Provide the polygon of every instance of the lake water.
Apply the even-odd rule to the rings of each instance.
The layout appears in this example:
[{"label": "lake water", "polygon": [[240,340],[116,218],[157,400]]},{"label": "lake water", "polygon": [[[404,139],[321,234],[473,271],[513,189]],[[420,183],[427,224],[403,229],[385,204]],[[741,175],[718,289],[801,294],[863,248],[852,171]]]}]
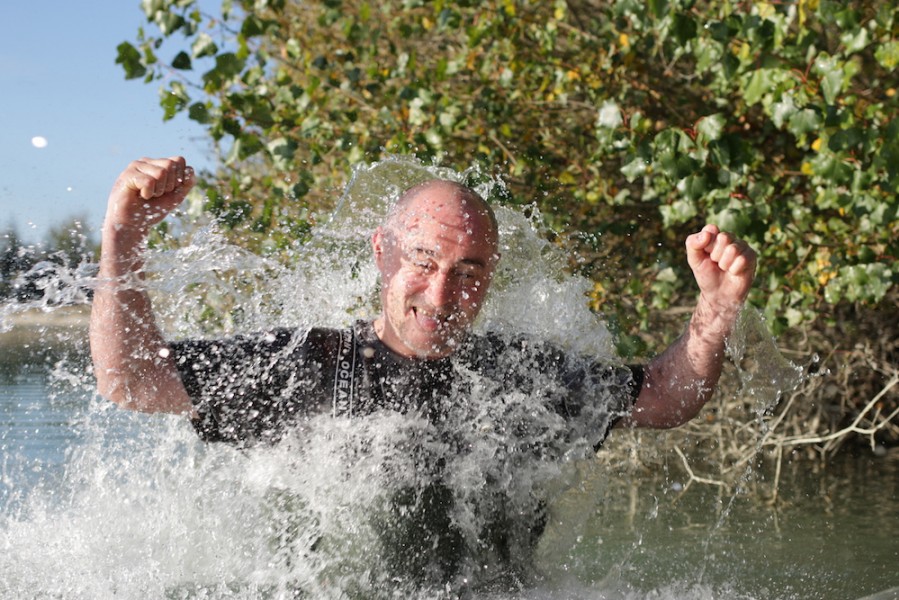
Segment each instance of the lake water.
[{"label": "lake water", "polygon": [[[285,485],[284,454],[251,455],[202,445],[187,425],[175,417],[135,415],[118,410],[95,396],[90,379],[83,321],[77,319],[50,327],[15,326],[0,336],[0,598],[289,598],[283,575],[297,576],[287,546],[257,533],[275,521],[292,518],[288,511],[272,519],[273,490]],[[821,469],[803,462],[785,467],[776,509],[747,494],[723,494],[717,487],[694,484],[683,495],[664,473],[621,477],[598,468],[584,468],[559,505],[542,543],[538,563],[547,576],[546,584],[522,592],[484,595],[493,598],[683,598],[822,599],[859,598],[899,584],[899,461],[894,450],[883,457],[842,458]],[[747,477],[771,477],[763,468]]]}]

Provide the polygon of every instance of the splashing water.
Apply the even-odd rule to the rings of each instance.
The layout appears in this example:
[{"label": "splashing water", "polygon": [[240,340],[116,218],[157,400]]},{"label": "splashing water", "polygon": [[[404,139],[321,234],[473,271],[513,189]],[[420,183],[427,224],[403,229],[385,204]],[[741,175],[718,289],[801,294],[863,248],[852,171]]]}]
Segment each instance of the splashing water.
[{"label": "splashing water", "polygon": [[[363,419],[313,417],[275,446],[240,449],[224,444],[203,444],[182,418],[127,413],[92,395],[72,425],[78,438],[68,449],[61,474],[7,500],[0,523],[0,596],[28,598],[376,598],[380,597],[429,598],[469,595],[485,598],[646,598],[613,578],[586,586],[543,567],[569,552],[584,523],[602,497],[603,478],[584,477],[595,440],[572,434],[572,426],[540,403],[541,386],[552,386],[519,355],[506,358],[539,392],[531,395],[498,387],[468,374],[469,397],[455,401],[441,426],[419,416],[385,412]],[[214,228],[201,229],[182,250],[149,254],[147,287],[164,331],[174,339],[256,331],[276,326],[344,326],[377,315],[377,274],[369,254],[369,235],[402,189],[434,176],[464,181],[471,175],[427,166],[410,160],[392,159],[357,169],[335,213],[308,244],[295,249],[288,267],[226,244]],[[543,238],[533,221],[510,209],[498,209],[503,260],[476,330],[537,336],[571,353],[616,363],[610,333],[586,306],[587,281],[563,274],[564,257]],[[735,590],[682,581],[654,588],[652,598],[750,598]],[[60,378],[82,388],[91,381],[82,368],[61,363],[55,369]],[[583,419],[605,424],[609,414],[583,414]],[[569,521],[545,523],[548,514],[569,516]],[[12,489],[20,475],[3,472]],[[209,311],[222,317],[210,328]],[[493,182],[477,189],[487,198]],[[448,570],[457,574],[446,583],[441,576]],[[605,391],[593,390],[600,405]]]}]

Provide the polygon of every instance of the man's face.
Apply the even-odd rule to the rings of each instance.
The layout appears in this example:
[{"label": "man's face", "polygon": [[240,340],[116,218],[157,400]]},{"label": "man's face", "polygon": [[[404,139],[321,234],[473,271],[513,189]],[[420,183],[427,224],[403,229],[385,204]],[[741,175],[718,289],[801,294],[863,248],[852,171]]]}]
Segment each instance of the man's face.
[{"label": "man's face", "polygon": [[437,182],[416,195],[387,225],[378,229],[372,240],[376,261],[382,277],[382,314],[375,322],[375,329],[380,339],[392,350],[404,356],[426,358],[444,357],[453,352],[459,339],[463,337],[482,308],[498,257],[495,231],[488,217],[478,210],[478,205],[460,195],[457,188]]}]

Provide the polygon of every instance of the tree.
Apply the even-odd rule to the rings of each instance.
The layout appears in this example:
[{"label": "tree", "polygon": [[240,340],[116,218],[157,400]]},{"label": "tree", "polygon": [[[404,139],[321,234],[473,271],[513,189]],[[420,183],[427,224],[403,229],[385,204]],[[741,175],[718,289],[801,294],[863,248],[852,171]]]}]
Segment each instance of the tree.
[{"label": "tree", "polygon": [[84,224],[86,220],[84,216],[75,216],[52,227],[48,233],[46,239],[47,255],[55,257],[57,262],[66,268],[73,269],[86,262],[96,260],[97,246],[90,233],[85,229]]},{"label": "tree", "polygon": [[37,260],[33,248],[24,246],[15,228],[10,228],[0,235],[0,299],[6,299],[14,294],[14,282],[19,274],[28,270]]},{"label": "tree", "polygon": [[710,219],[748,239],[761,253],[759,292],[774,330],[813,322],[839,302],[878,303],[897,282],[899,147],[895,72],[899,61],[899,8],[887,1],[800,0],[792,3],[677,0],[588,0],[460,2],[417,1],[295,3],[283,0],[224,2],[218,14],[203,13],[197,0],[144,0],[142,6],[151,28],[119,46],[118,57],[127,77],[160,82],[164,119],[183,111],[203,125],[222,150],[223,168],[205,181],[207,208],[250,247],[262,237],[283,245],[305,234],[313,211],[329,206],[355,163],[378,160],[387,153],[411,153],[458,168],[476,164],[507,182],[505,202],[537,204],[559,232],[569,232],[581,270],[597,279],[594,306],[612,314],[627,314],[618,303],[630,298],[644,321],[651,307],[667,307],[690,288],[678,246],[685,232]]}]

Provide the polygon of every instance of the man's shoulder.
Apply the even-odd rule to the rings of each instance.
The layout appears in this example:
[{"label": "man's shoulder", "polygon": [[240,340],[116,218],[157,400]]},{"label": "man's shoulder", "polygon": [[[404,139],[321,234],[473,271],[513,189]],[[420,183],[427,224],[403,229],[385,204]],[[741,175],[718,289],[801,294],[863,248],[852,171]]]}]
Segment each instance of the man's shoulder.
[{"label": "man's shoulder", "polygon": [[208,338],[196,337],[170,341],[168,346],[179,356],[190,356],[200,354],[218,356],[222,358],[239,358],[255,357],[260,358],[274,354],[317,353],[330,353],[336,347],[345,329],[326,327],[278,326],[258,330]]}]

